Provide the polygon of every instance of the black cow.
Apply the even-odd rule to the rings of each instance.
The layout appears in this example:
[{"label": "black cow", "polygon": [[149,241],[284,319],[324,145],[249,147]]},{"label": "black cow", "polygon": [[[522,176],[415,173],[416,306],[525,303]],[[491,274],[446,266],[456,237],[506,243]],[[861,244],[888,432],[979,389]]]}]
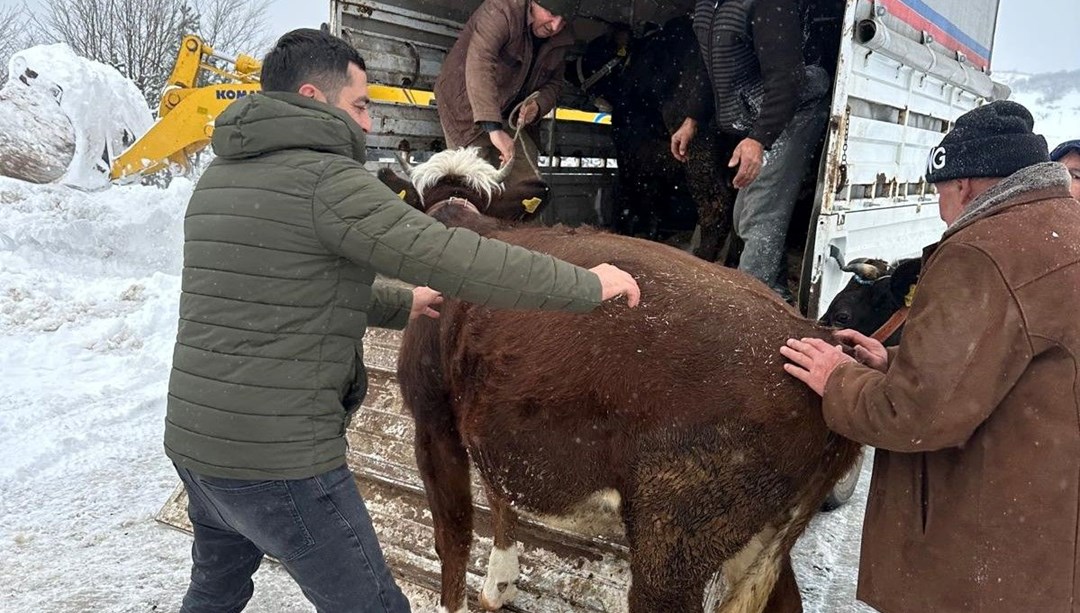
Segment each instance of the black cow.
[{"label": "black cow", "polygon": [[[854,274],[847,286],[836,295],[820,322],[830,326],[853,329],[870,336],[884,325],[897,310],[904,306],[916,283],[921,269],[921,258],[900,260],[892,265],[877,259],[857,259],[846,265],[842,265],[842,269]],[[882,343],[888,346],[899,344],[902,328],[889,335]]]},{"label": "black cow", "polygon": [[610,32],[591,41],[582,56],[568,64],[568,81],[579,86],[602,110],[611,110],[612,132],[619,169],[619,182],[614,229],[622,234],[661,238],[666,217],[669,221],[679,200],[684,200],[687,189],[695,204],[702,237],[694,255],[715,262],[731,226],[731,211],[736,193],[726,164],[736,143],[709,124],[702,124],[690,148],[687,164],[676,161],[670,152],[670,136],[681,124],[694,105],[711,100],[712,93],[689,16],[680,16],[639,37],[633,37],[628,27],[615,25]]}]

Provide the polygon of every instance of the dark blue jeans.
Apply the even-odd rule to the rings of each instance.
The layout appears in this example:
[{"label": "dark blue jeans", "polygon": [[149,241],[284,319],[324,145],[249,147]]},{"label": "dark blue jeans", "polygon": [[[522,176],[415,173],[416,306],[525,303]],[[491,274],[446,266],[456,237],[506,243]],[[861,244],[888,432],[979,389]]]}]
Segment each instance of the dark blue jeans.
[{"label": "dark blue jeans", "polygon": [[194,528],[191,581],[181,608],[182,613],[229,613],[243,611],[254,590],[252,578],[265,552],[281,562],[319,613],[408,613],[411,607],[391,575],[383,557],[370,518],[351,473],[345,466],[311,478],[295,480],[246,481],[203,476],[180,467],[176,467],[189,495],[188,513]]}]

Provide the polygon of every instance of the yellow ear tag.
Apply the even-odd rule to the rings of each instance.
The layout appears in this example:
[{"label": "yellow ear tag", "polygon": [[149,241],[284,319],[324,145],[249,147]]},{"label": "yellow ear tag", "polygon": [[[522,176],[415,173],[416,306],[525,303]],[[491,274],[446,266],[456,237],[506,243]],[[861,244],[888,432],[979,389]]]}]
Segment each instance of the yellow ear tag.
[{"label": "yellow ear tag", "polygon": [[910,285],[909,291],[905,297],[904,302],[906,307],[910,308],[914,299],[916,291],[916,284]]},{"label": "yellow ear tag", "polygon": [[617,51],[617,56],[620,57],[625,57],[627,54],[627,48],[625,47],[620,47]]},{"label": "yellow ear tag", "polygon": [[526,211],[530,214],[534,213],[542,202],[542,198],[535,197],[526,200],[522,200],[522,204]]},{"label": "yellow ear tag", "polygon": [[407,190],[403,190],[398,193],[399,199],[400,197],[403,201],[406,198]]}]

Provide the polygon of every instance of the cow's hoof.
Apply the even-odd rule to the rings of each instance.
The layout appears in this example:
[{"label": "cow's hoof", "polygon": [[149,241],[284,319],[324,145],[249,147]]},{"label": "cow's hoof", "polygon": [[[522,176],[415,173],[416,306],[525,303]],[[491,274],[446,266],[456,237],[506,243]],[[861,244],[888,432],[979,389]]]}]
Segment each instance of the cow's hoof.
[{"label": "cow's hoof", "polygon": [[517,546],[506,549],[493,549],[490,556],[487,574],[479,596],[479,602],[484,609],[490,611],[496,611],[513,600],[517,593],[517,589],[515,583],[519,575],[519,568]]},{"label": "cow's hoof", "polygon": [[517,594],[517,587],[513,584],[499,584],[503,588],[500,590],[494,588],[489,591],[489,587],[485,581],[485,586],[479,596],[479,602],[482,608],[488,611],[497,611],[507,604],[513,601]]}]

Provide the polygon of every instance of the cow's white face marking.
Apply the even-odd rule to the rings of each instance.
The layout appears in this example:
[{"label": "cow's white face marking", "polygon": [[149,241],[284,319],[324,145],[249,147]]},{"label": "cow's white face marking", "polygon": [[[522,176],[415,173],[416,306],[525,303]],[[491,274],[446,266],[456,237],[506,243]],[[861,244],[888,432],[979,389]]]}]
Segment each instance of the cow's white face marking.
[{"label": "cow's white face marking", "polygon": [[480,594],[480,600],[483,607],[488,610],[496,610],[513,600],[517,593],[517,588],[515,584],[519,576],[519,558],[518,549],[516,545],[506,549],[493,548],[491,552],[486,576]]},{"label": "cow's white face marking", "polygon": [[486,197],[489,203],[493,195],[502,191],[503,186],[498,176],[500,171],[482,158],[478,147],[443,150],[432,156],[429,160],[414,167],[409,177],[424,204],[423,196],[426,191],[447,177],[456,176],[461,177],[469,187]]}]

